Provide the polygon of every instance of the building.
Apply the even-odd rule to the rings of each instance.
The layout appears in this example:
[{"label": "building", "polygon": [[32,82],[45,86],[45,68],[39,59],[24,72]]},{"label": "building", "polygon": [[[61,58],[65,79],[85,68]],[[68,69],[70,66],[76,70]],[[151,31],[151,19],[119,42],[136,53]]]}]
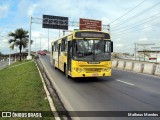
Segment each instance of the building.
[{"label": "building", "polygon": [[159,62],[160,64],[160,50],[154,51],[150,51],[144,50],[146,51],[137,51],[136,56],[136,60],[138,60],[150,62]]}]

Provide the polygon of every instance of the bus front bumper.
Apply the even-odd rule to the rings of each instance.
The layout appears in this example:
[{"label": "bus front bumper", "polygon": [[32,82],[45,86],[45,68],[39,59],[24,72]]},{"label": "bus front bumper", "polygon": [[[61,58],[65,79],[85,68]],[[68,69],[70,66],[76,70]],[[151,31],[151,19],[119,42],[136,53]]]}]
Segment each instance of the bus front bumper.
[{"label": "bus front bumper", "polygon": [[73,73],[72,71],[71,77],[75,78],[78,77],[100,77],[107,76],[111,76],[111,71],[107,72],[101,72],[87,73],[78,73],[74,71]]}]

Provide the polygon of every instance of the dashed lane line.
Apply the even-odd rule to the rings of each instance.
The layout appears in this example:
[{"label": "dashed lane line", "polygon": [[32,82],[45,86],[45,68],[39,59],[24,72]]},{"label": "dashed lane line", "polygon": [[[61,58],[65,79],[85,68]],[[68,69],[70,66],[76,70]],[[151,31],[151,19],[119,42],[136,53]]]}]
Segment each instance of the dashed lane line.
[{"label": "dashed lane line", "polygon": [[128,82],[127,82],[120,80],[117,79],[116,81],[126,84],[133,86],[134,86],[136,85]]}]

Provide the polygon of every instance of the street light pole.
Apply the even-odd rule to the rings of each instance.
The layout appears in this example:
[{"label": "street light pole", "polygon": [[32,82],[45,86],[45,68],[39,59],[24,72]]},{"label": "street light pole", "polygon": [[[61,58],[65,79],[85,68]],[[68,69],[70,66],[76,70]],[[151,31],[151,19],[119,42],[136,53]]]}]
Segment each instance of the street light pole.
[{"label": "street light pole", "polygon": [[10,47],[9,59],[9,66],[11,63],[11,49]]},{"label": "street light pole", "polygon": [[41,33],[40,35],[40,52],[41,50]]},{"label": "street light pole", "polygon": [[37,54],[36,43],[36,36],[35,38],[35,43],[34,41],[35,45],[35,51]]},{"label": "street light pole", "polygon": [[59,30],[59,38],[60,36],[60,28]]},{"label": "street light pole", "polygon": [[28,53],[27,60],[28,60],[32,59],[31,52],[31,30],[32,20],[32,16],[30,19],[30,27],[29,36],[28,49]]},{"label": "street light pole", "polygon": [[48,30],[48,53],[49,51],[49,28]]}]

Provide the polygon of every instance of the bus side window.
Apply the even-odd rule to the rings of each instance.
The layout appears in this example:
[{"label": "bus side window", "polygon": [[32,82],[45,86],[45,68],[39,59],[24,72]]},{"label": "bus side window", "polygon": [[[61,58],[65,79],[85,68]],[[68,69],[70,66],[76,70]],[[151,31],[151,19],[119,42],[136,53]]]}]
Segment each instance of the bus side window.
[{"label": "bus side window", "polygon": [[53,56],[54,49],[54,45],[52,45],[52,54]]},{"label": "bus side window", "polygon": [[64,50],[66,53],[67,49],[67,38],[65,41],[65,48]]},{"label": "bus side window", "polygon": [[111,43],[106,41],[105,48],[105,52],[110,52],[110,45]]},{"label": "bus side window", "polygon": [[73,46],[72,48],[73,44],[72,46],[72,41],[70,41],[70,45],[68,46],[69,48],[69,57],[71,58],[73,55]]},{"label": "bus side window", "polygon": [[64,38],[63,37],[61,47],[61,51],[65,51],[66,53],[67,49],[67,38],[68,37]]},{"label": "bus side window", "polygon": [[61,44],[58,44],[58,53],[60,57],[61,54]]},{"label": "bus side window", "polygon": [[58,43],[56,41],[54,44],[54,51],[57,52],[58,50]]}]

